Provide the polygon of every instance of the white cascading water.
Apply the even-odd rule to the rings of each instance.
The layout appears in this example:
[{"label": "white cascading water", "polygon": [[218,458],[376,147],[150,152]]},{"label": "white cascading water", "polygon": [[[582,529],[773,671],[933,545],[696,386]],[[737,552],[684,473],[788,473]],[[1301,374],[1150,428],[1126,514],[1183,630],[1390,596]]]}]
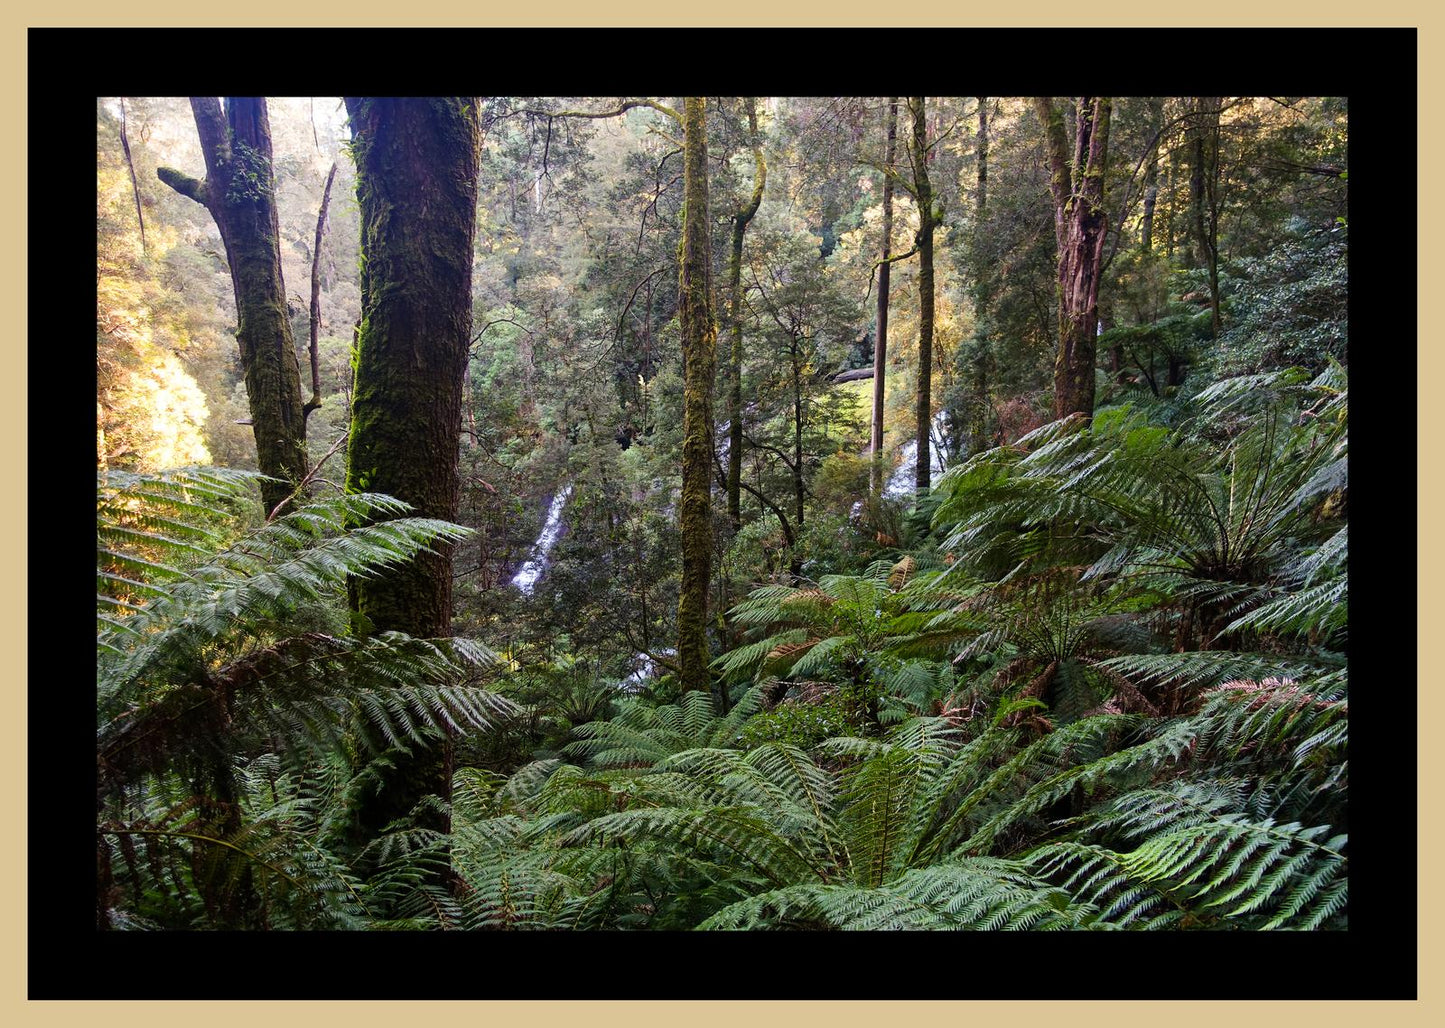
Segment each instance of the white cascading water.
[{"label": "white cascading water", "polygon": [[512,584],[518,587],[526,595],[531,595],[538,581],[545,572],[548,565],[548,556],[560,537],[563,527],[562,512],[574,486],[569,483],[553,497],[541,532],[531,550],[528,559],[512,580]]},{"label": "white cascading water", "polygon": [[[913,494],[915,490],[917,447],[917,439],[910,439],[900,450],[901,461],[884,485],[883,496],[894,499]],[[938,445],[930,445],[931,478],[935,479],[945,470]],[[935,434],[941,432],[944,415],[941,410],[933,419],[933,430]]]},{"label": "white cascading water", "polygon": [[[619,691],[630,694],[642,691],[648,680],[658,677],[659,667],[648,654],[634,653],[632,658],[634,670],[616,686]],[[662,656],[674,656],[677,650],[668,648],[655,651]]]}]

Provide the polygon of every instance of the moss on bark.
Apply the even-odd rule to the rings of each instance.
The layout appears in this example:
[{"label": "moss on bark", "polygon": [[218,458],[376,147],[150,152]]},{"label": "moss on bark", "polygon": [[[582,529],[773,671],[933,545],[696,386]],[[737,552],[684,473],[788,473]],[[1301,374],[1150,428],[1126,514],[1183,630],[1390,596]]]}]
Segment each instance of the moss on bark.
[{"label": "moss on bark", "polygon": [[688,97],[684,103],[684,216],[680,253],[680,293],[679,308],[684,368],[684,393],[682,491],[679,512],[682,564],[678,616],[678,657],[680,686],[685,690],[709,690],[707,626],[707,606],[712,554],[711,463],[713,456],[713,423],[712,400],[716,367],[716,330],[711,308],[710,243],[708,214],[706,121],[703,97]]},{"label": "moss on bark", "polygon": [[[362,229],[362,318],[353,359],[355,369],[347,480],[348,491],[385,492],[408,502],[419,516],[455,520],[459,497],[457,474],[462,398],[470,335],[472,259],[475,230],[481,127],[475,98],[348,98]],[[358,631],[399,631],[422,637],[449,636],[452,604],[451,551],[440,544],[436,551],[352,585],[352,605]],[[450,770],[444,758],[434,754],[401,760],[379,795],[362,813],[363,830],[373,832],[404,813],[425,793],[448,795]]]},{"label": "moss on bark", "polygon": [[224,111],[215,97],[192,98],[192,107],[208,168],[204,182],[165,167],[156,172],[161,181],[207,208],[220,231],[230,268],[238,314],[237,338],[250,408],[259,470],[276,480],[262,484],[262,500],[268,514],[296,489],[306,472],[305,425],[299,372],[282,273],[269,122],[265,97],[228,97]]}]

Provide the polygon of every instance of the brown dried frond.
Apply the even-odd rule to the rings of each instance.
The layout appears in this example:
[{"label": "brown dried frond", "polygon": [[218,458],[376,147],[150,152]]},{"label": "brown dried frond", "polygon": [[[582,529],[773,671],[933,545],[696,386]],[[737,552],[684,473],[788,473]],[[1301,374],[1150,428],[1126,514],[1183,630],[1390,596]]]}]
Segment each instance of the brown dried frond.
[{"label": "brown dried frond", "polygon": [[892,567],[887,580],[888,588],[895,591],[903,588],[914,573],[918,564],[912,556],[905,556]]},{"label": "brown dried frond", "polygon": [[1024,669],[1031,663],[1031,659],[1027,657],[1016,657],[995,674],[994,686],[1000,689],[1005,688],[1013,683]]},{"label": "brown dried frond", "polygon": [[1105,707],[1112,705],[1118,709],[1110,709],[1108,713],[1141,712],[1153,717],[1161,716],[1161,711],[1135,685],[1122,675],[1110,669],[1101,667],[1096,663],[1090,662],[1091,666],[1102,672],[1115,688],[1115,695],[1106,703]]},{"label": "brown dried frond", "polygon": [[802,643],[792,643],[779,645],[770,650],[766,658],[768,662],[783,660],[805,652],[818,643],[819,639],[814,638]]},{"label": "brown dried frond", "polygon": [[811,705],[819,703],[825,698],[837,691],[837,685],[821,681],[803,681],[795,683],[796,696],[788,701],[790,704]]},{"label": "brown dried frond", "polygon": [[807,603],[817,603],[824,606],[830,605],[836,602],[835,598],[820,589],[813,588],[799,591],[781,601],[783,605],[797,605]]},{"label": "brown dried frond", "polygon": [[1060,662],[1056,660],[1051,662],[1043,672],[1028,683],[1018,694],[1018,698],[1038,698],[1043,696],[1057,671]]},{"label": "brown dried frond", "polygon": [[1335,707],[1347,710],[1347,705],[1341,702],[1322,699],[1299,688],[1293,679],[1269,677],[1259,682],[1251,680],[1234,680],[1207,691],[1204,695],[1228,691],[1257,694],[1249,703],[1249,709],[1257,709],[1269,702],[1283,702],[1302,707],[1307,706],[1323,709]]}]

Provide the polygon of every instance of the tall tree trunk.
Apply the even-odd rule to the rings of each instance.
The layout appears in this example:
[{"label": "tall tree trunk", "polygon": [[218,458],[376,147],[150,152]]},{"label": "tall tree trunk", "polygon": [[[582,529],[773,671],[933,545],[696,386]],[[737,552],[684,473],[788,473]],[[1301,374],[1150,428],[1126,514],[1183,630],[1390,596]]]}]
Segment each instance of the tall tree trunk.
[{"label": "tall tree trunk", "polygon": [[1093,415],[1098,294],[1107,224],[1103,203],[1111,104],[1109,98],[1079,97],[1076,104],[1076,127],[1072,163],[1063,121],[1049,98],[1035,98],[1035,105],[1045,130],[1058,252],[1058,298],[1059,342],[1054,375],[1054,414],[1059,419],[1074,413]]},{"label": "tall tree trunk", "polygon": [[[459,503],[458,464],[462,396],[471,324],[471,287],[481,133],[478,100],[470,97],[412,98],[347,97],[361,221],[362,273],[362,322],[356,345],[347,489],[390,494],[411,504],[417,516],[455,520]],[[360,630],[434,637],[449,635],[452,610],[451,547],[442,545],[410,562],[351,584],[353,610]],[[362,817],[363,828],[373,832],[409,810],[422,795],[450,796],[450,769],[445,749],[441,758],[425,754],[398,760],[395,772]]]},{"label": "tall tree trunk", "polygon": [[916,199],[919,215],[919,227],[917,245],[919,257],[919,343],[916,439],[917,457],[915,472],[916,495],[921,498],[929,490],[931,483],[931,376],[933,357],[934,301],[933,237],[935,225],[934,201],[927,168],[928,150],[925,97],[913,97],[910,101],[913,123],[911,155]]},{"label": "tall tree trunk", "polygon": [[1163,122],[1163,97],[1151,97],[1146,100],[1149,117],[1148,130],[1154,139],[1144,170],[1143,199],[1140,238],[1140,251],[1147,256],[1153,250],[1154,220],[1158,194],[1159,135]]},{"label": "tall tree trunk", "polygon": [[711,307],[710,254],[707,184],[707,147],[704,97],[686,97],[684,103],[684,207],[680,257],[679,315],[684,372],[682,491],[679,513],[681,544],[681,580],[678,613],[678,657],[680,685],[683,690],[709,690],[709,650],[706,631],[712,544],[711,504],[710,495],[713,452],[713,423],[712,404],[716,359],[716,331]]},{"label": "tall tree trunk", "polygon": [[1218,222],[1219,218],[1218,192],[1221,97],[1202,97],[1195,100],[1191,128],[1191,207],[1194,235],[1199,247],[1199,254],[1209,274],[1212,334],[1217,337],[1221,327],[1219,288]]},{"label": "tall tree trunk", "polygon": [[988,331],[989,304],[992,288],[991,266],[984,253],[985,228],[987,211],[988,127],[988,97],[979,97],[976,142],[977,159],[974,226],[971,242],[971,260],[975,282],[974,297],[975,335],[970,358],[970,408],[968,414],[968,453],[975,454],[986,448],[987,417],[989,408],[988,382],[991,358]]},{"label": "tall tree trunk", "polygon": [[204,182],[167,167],[158,168],[158,177],[170,187],[208,208],[220,232],[229,263],[238,315],[237,338],[249,402],[259,470],[276,480],[261,484],[262,500],[269,514],[296,489],[306,473],[305,427],[299,370],[282,274],[268,110],[264,97],[227,97],[224,110],[216,97],[192,97],[191,104],[207,168]]},{"label": "tall tree trunk", "polygon": [[1166,259],[1172,262],[1175,253],[1177,206],[1176,190],[1177,186],[1177,158],[1175,150],[1171,148],[1168,155],[1168,161],[1166,182],[1165,251]]},{"label": "tall tree trunk", "polygon": [[729,264],[730,324],[731,344],[729,366],[729,451],[727,483],[727,497],[729,516],[735,529],[741,526],[740,500],[743,440],[742,384],[743,335],[743,292],[741,278],[744,237],[748,225],[759,209],[766,182],[766,166],[757,129],[756,97],[747,99],[749,127],[755,164],[755,178],[753,192],[746,205],[741,205],[731,219],[733,227]]},{"label": "tall tree trunk", "polygon": [[871,490],[875,497],[881,494],[884,482],[881,460],[883,448],[887,358],[887,339],[891,269],[891,248],[893,225],[893,177],[896,158],[897,97],[889,97],[886,119],[886,144],[882,204],[882,241],[879,272],[870,449],[872,459]]},{"label": "tall tree trunk", "polygon": [[[795,515],[797,528],[801,529],[804,523],[806,491],[804,476],[804,459],[803,436],[804,423],[803,364],[798,339],[794,337],[791,344],[791,378],[794,412],[794,439],[792,469],[793,486],[795,499]],[[800,559],[802,554],[795,554],[795,559]]]}]

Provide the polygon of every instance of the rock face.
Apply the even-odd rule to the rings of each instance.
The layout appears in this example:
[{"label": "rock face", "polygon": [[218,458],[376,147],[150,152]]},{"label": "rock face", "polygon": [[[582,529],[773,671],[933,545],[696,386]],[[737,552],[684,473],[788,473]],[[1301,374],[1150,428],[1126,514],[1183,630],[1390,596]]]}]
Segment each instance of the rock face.
[{"label": "rock face", "polygon": [[834,383],[843,383],[852,381],[869,379],[873,378],[874,370],[872,367],[862,367],[842,372],[834,376],[831,381]]}]

